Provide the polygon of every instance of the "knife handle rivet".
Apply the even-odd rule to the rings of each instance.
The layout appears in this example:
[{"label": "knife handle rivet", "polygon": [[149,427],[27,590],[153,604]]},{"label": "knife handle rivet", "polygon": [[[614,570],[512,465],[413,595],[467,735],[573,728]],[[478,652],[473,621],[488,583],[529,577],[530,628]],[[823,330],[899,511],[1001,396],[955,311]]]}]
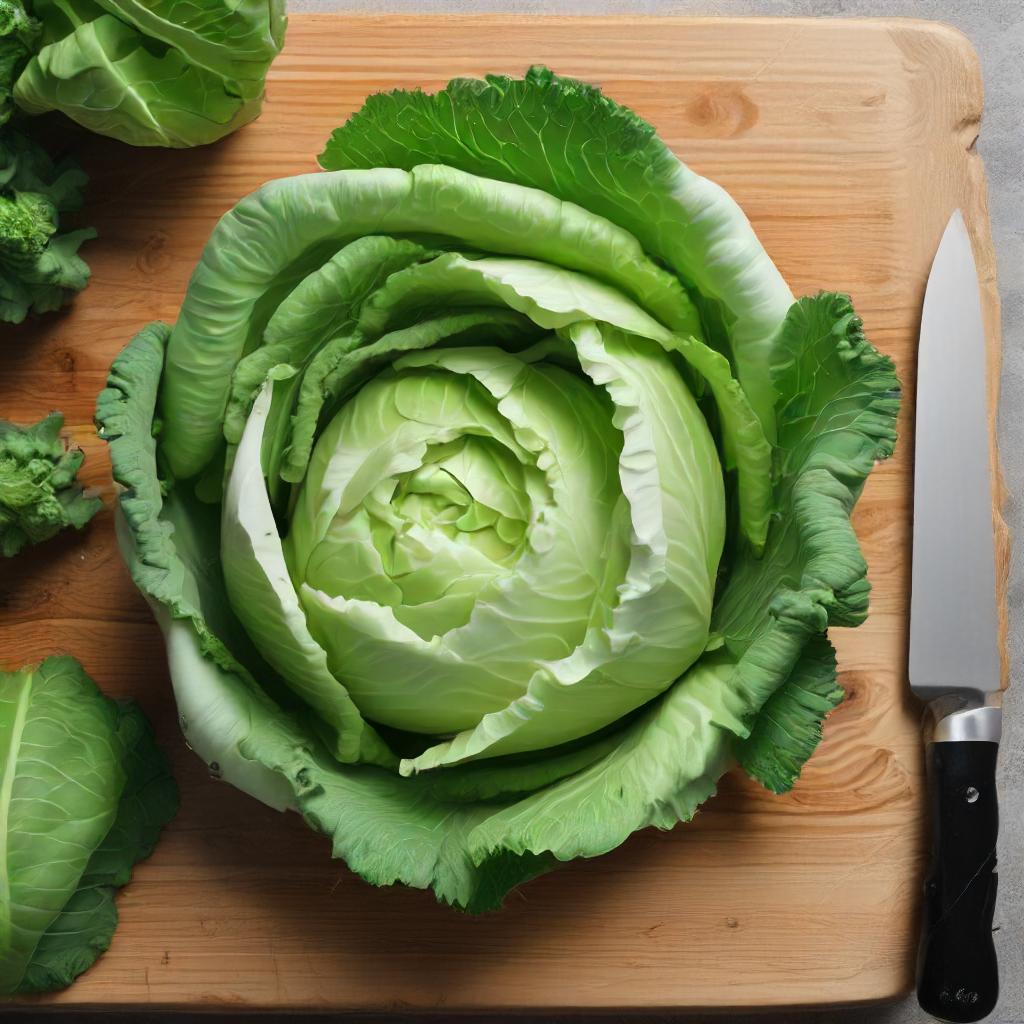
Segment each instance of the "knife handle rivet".
[{"label": "knife handle rivet", "polygon": [[968,786],[965,791],[965,798],[967,803],[972,804],[977,802],[980,796],[979,790],[972,786]]}]

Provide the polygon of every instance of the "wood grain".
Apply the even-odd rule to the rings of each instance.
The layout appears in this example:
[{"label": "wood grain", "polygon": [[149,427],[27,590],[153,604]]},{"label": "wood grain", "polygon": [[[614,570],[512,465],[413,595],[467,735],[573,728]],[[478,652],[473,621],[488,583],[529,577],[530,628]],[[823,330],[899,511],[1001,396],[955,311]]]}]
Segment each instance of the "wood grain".
[{"label": "wood grain", "polygon": [[190,272],[213,224],[236,200],[267,179],[309,170],[328,133],[372,91],[399,86],[434,89],[454,75],[521,71],[536,61],[595,82],[650,120],[683,159],[724,185],[741,203],[796,294],[831,288],[851,291],[872,341],[895,358],[906,389],[898,454],[871,477],[855,517],[875,585],[871,617],[861,630],[834,632],[848,701],[829,719],[824,742],[792,794],[776,798],[734,773],[694,823],[669,833],[644,832],[607,857],[572,865],[525,888],[501,914],[463,919],[418,891],[373,891],[330,860],[325,839],[205,776],[177,731],[160,638],[116,553],[109,510],[80,535],[65,536],[0,568],[0,662],[11,668],[59,650],[75,653],[109,693],[139,698],[173,756],[184,796],[181,814],[120,899],[122,922],[108,956],[69,990],[44,1003],[222,1008],[651,1008],[846,1003],[895,997],[911,987],[917,896],[924,856],[920,711],[905,689],[915,349],[923,291],[932,255],[952,208],[963,207],[982,274],[994,410],[999,357],[999,315],[983,168],[973,148],[983,102],[977,61],[965,38],[945,26],[901,21],[587,19],[293,16],[286,50],[271,72],[264,116],[236,136],[199,152],[135,152],[106,140],[67,134],[93,178],[87,218],[101,234],[86,250],[95,280],[69,311],[5,333],[0,348],[0,411],[25,422],[59,406],[88,455],[84,478],[112,502],[106,454],[91,430],[92,405],[113,355],[148,319],[174,319]]}]

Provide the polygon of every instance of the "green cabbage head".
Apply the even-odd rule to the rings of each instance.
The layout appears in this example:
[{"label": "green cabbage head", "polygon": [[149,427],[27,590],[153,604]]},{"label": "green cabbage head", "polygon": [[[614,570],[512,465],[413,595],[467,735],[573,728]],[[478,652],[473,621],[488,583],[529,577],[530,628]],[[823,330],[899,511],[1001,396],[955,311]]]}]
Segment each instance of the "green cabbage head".
[{"label": "green cabbage head", "polygon": [[666,828],[690,818],[734,760],[775,791],[789,787],[819,739],[822,718],[841,697],[827,625],[857,625],[867,613],[866,569],[848,518],[869,469],[892,450],[899,389],[890,363],[867,343],[847,297],[828,293],[796,302],[738,207],[722,189],[687,169],[639,118],[586,85],[535,68],[522,80],[454,81],[438,96],[402,92],[376,96],[329,140],[319,173],[270,182],[222,218],[196,267],[176,326],[147,326],[116,361],[97,413],[122,490],[122,538],[128,564],[163,626],[184,733],[213,771],[274,807],[295,807],[366,880],[432,888],[440,900],[474,911],[498,905],[509,888],[559,862],[606,853],[643,826]]},{"label": "green cabbage head", "polygon": [[[138,146],[190,147],[216,141],[252,120],[261,110],[266,72],[282,46],[286,22],[282,0],[31,0],[19,37],[31,58],[16,61],[14,30],[6,43],[0,38],[0,120],[7,79],[13,80],[14,103],[31,115],[58,110],[90,130]],[[20,0],[0,0],[0,37],[4,27],[3,7],[21,10]]]}]

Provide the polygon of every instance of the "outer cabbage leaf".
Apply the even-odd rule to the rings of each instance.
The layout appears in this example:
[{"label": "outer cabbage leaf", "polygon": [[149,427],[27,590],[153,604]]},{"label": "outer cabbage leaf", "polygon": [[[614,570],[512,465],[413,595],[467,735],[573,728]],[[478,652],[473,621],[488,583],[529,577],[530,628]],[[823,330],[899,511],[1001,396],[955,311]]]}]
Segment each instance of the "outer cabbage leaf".
[{"label": "outer cabbage leaf", "polygon": [[59,233],[60,214],[79,209],[82,201],[81,191],[87,180],[80,168],[70,160],[55,166],[43,149],[29,139],[9,129],[0,129],[0,320],[19,324],[30,312],[41,313],[59,309],[74,293],[84,288],[89,278],[89,268],[77,253],[81,244],[97,234],[92,228]]},{"label": "outer cabbage leaf", "polygon": [[[239,737],[246,735],[251,708],[231,691],[200,689],[211,662],[241,677],[262,715],[272,715],[278,709],[229,649],[247,650],[246,635],[232,614],[218,565],[219,518],[200,505],[192,506],[193,518],[169,502],[165,504],[154,430],[154,411],[170,328],[156,321],[142,330],[115,360],[106,386],[97,399],[96,421],[101,436],[109,442],[114,479],[123,489],[118,498],[118,539],[135,583],[148,599],[167,638],[168,656],[183,731],[193,748],[217,774],[229,778],[234,785],[271,806],[283,808],[291,803],[286,783],[274,774],[231,753]],[[182,680],[195,680],[197,689],[183,691]]]},{"label": "outer cabbage leaf", "polygon": [[188,300],[171,335],[161,394],[165,431],[162,446],[172,472],[180,479],[196,475],[214,460],[222,444],[223,422],[232,373],[242,357],[257,347],[270,309],[319,263],[318,253],[365,234],[441,233],[470,250],[517,254],[578,271],[615,286],[661,322],[684,335],[700,329],[694,307],[677,280],[647,257],[633,236],[605,219],[533,189],[498,181],[486,181],[447,166],[421,166],[410,172],[388,168],[304,175],[272,181],[234,206],[218,223],[191,279]]},{"label": "outer cabbage leaf", "polygon": [[746,772],[774,793],[786,792],[794,785],[804,765],[821,740],[824,719],[844,699],[844,691],[838,683],[835,651],[825,633],[816,633],[811,636],[784,684],[771,696],[758,716],[749,735],[736,745],[736,757]]},{"label": "outer cabbage leaf", "polygon": [[55,411],[35,425],[25,428],[0,420],[0,555],[10,557],[18,553],[25,545],[46,540],[67,527],[82,528],[103,505],[98,498],[85,496],[75,477],[85,456],[79,449],[69,449],[60,437],[64,415]]},{"label": "outer cabbage leaf", "polygon": [[225,495],[221,529],[221,550],[227,589],[233,608],[269,663],[291,684],[323,720],[332,733],[332,753],[341,761],[371,760],[386,764],[395,760],[363,718],[343,686],[327,669],[327,656],[309,630],[298,597],[290,580],[263,475],[261,456],[263,435],[273,390],[269,387],[257,400],[231,472]]},{"label": "outer cabbage leaf", "polygon": [[[750,738],[736,749],[741,764],[774,792],[790,788],[820,738],[822,718],[841,700],[831,646],[821,634],[827,626],[856,626],[866,619],[870,589],[866,565],[849,517],[874,464],[892,455],[901,390],[892,362],[869,345],[848,295],[824,293],[795,303],[780,329],[773,348],[771,371],[777,397],[778,430],[776,504],[781,513],[761,559],[742,544],[733,557],[730,577],[716,607],[714,624],[735,656],[760,645],[788,655],[790,678],[769,701]],[[792,629],[802,624],[804,637],[795,648]]]},{"label": "outer cabbage leaf", "polygon": [[282,46],[285,27],[284,0],[222,0],[184,5],[167,0],[151,3],[123,0],[37,0],[33,11],[42,24],[42,46],[25,67],[14,85],[15,102],[31,115],[57,109],[89,129],[134,145],[184,147],[214,142],[252,120],[260,112],[266,71]]},{"label": "outer cabbage leaf", "polygon": [[[660,139],[651,125],[592,86],[537,67],[520,80],[488,75],[486,80],[456,79],[437,94],[401,90],[370,96],[360,110],[332,134],[319,161],[326,170],[390,167],[411,169],[421,164],[442,164],[488,178],[531,186],[597,214],[633,234],[648,255],[663,261],[691,290],[692,299],[700,305],[706,339],[729,357],[769,439],[773,438],[772,397],[768,366],[773,335],[793,297],[759,242],[741,210],[725,190],[686,167]],[[667,321],[671,328],[702,338],[701,329],[685,330]]]}]

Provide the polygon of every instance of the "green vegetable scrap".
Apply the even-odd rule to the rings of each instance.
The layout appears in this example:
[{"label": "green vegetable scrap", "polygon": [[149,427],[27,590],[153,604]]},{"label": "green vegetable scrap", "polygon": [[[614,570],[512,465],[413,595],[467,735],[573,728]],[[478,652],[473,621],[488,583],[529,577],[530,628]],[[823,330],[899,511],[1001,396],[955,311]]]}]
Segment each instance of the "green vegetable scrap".
[{"label": "green vegetable scrap", "polygon": [[83,241],[96,237],[96,232],[90,228],[59,233],[59,215],[79,209],[87,178],[78,165],[68,160],[56,166],[42,148],[26,137],[8,128],[0,129],[0,320],[19,324],[30,312],[41,313],[59,309],[74,293],[84,288],[90,276],[89,268],[77,252]]},{"label": "green vegetable scrap", "polygon": [[13,110],[13,89],[14,83],[35,50],[40,26],[26,12],[20,0],[0,0],[0,125],[6,124]]},{"label": "green vegetable scrap", "polygon": [[75,477],[85,457],[80,449],[69,449],[60,437],[64,415],[55,411],[33,426],[23,428],[0,419],[0,554],[7,558],[16,555],[25,545],[47,540],[66,527],[82,528],[103,505],[98,498],[85,496]]},{"label": "green vegetable scrap", "polygon": [[285,29],[284,0],[198,0],[189,4],[158,0],[33,0],[30,11],[42,26],[38,47],[13,83],[16,104],[30,115],[58,110],[90,130],[138,146],[190,147],[216,141],[252,120],[260,111],[268,67],[282,47]]},{"label": "green vegetable scrap", "polygon": [[0,995],[49,991],[67,986],[108,948],[117,923],[116,890],[129,882],[134,864],[150,855],[164,825],[176,814],[178,790],[144,716],[133,702],[117,702],[104,696],[73,657],[50,657],[40,665],[0,674]]},{"label": "green vegetable scrap", "polygon": [[591,87],[535,68],[523,79],[456,80],[435,97],[403,91],[374,97],[332,136],[320,161],[328,171],[271,182],[239,203],[216,227],[193,275],[177,324],[146,326],[116,360],[96,413],[122,491],[124,557],[162,624],[180,717],[191,746],[233,784],[276,808],[295,808],[369,882],[431,888],[440,900],[474,912],[498,906],[510,888],[562,861],[603,854],[646,825],[666,829],[691,817],[734,761],[774,791],[791,786],[820,737],[822,719],[841,698],[827,626],[856,626],[867,614],[866,570],[849,517],[872,464],[892,452],[900,390],[890,362],[869,345],[846,295],[794,299],[733,199],[680,162],[641,119]]}]

